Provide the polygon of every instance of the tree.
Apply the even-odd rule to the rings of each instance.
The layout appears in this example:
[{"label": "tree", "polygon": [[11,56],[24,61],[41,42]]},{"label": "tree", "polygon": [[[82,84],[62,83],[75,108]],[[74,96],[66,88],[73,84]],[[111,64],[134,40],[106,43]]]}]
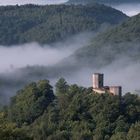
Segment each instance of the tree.
[{"label": "tree", "polygon": [[67,94],[68,90],[68,86],[69,87],[65,79],[64,78],[60,78],[57,82],[55,86],[56,90],[56,95],[60,96],[61,95]]},{"label": "tree", "polygon": [[140,140],[140,122],[136,122],[136,123],[132,125],[129,131],[127,136],[127,140]]},{"label": "tree", "polygon": [[126,138],[127,133],[123,132],[117,132],[117,133],[113,135],[110,139],[111,140],[127,140],[127,136]]},{"label": "tree", "polygon": [[16,124],[8,121],[6,118],[5,114],[4,112],[0,112],[0,140],[33,140],[32,137],[29,136],[29,133],[27,133],[27,130],[19,128],[17,128]]},{"label": "tree", "polygon": [[10,120],[14,121],[15,122],[19,125],[21,125],[24,123],[30,124],[31,123],[42,114],[49,104],[53,101],[54,97],[53,90],[52,91],[52,86],[50,85],[48,80],[42,80],[37,83],[32,83],[28,85],[23,89],[19,91],[17,95],[11,99],[11,102],[9,108],[9,116]]}]

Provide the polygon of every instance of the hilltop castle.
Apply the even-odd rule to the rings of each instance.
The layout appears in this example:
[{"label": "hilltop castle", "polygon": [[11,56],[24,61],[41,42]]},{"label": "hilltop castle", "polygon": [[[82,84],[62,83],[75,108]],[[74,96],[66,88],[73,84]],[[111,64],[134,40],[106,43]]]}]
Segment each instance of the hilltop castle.
[{"label": "hilltop castle", "polygon": [[93,91],[99,94],[109,93],[109,94],[113,95],[117,95],[121,97],[122,93],[122,87],[120,86],[104,86],[104,74],[96,73],[94,74],[93,75]]}]

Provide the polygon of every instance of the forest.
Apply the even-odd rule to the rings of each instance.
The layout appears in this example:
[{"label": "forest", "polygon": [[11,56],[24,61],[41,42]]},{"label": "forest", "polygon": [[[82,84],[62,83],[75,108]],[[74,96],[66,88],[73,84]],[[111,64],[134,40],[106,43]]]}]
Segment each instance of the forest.
[{"label": "forest", "polygon": [[0,139],[3,140],[67,140],[131,140],[140,140],[140,98],[138,95],[127,93],[120,99],[118,96],[114,96],[107,93],[100,95],[93,92],[91,87],[87,88],[79,86],[76,84],[68,84],[64,78],[60,78],[57,82],[54,90],[51,86],[49,80],[43,80],[36,82],[31,83],[27,85],[22,89],[17,92],[17,95],[11,98],[9,105],[3,107],[0,112]]},{"label": "forest", "polygon": [[94,5],[89,5],[85,6],[81,5],[53,5],[39,6],[35,5],[11,6],[1,6],[0,9],[0,45],[6,45],[10,46],[13,45],[33,42],[37,42],[41,44],[51,43],[64,40],[69,37],[71,36],[82,32],[95,31],[103,24],[115,25],[123,21],[127,18],[128,18],[126,15],[119,11],[107,6],[96,4],[92,4]]},{"label": "forest", "polygon": [[[117,27],[109,28],[108,30],[101,33],[91,40],[91,44],[87,46],[77,50],[73,56],[74,57],[77,59],[77,62],[85,63],[89,66],[93,65],[97,66],[98,65],[99,67],[110,64],[111,63],[116,59],[125,57],[130,59],[129,61],[135,62],[139,62],[140,50],[140,44],[139,46],[140,38],[140,14],[128,19],[122,23],[116,26]],[[100,62],[99,64],[99,60],[103,60]],[[93,59],[94,57],[94,61]]]},{"label": "forest", "polygon": [[[93,91],[92,87],[85,86],[81,86],[82,77],[83,75],[86,84],[86,76],[92,71],[98,70],[108,72],[110,77],[115,75],[115,78],[113,82],[118,78],[120,82],[125,79],[125,85],[128,89],[132,80],[134,87],[139,84],[139,74],[140,44],[140,14],[130,18],[121,12],[105,5],[101,4],[74,5],[76,0],[71,0],[72,4],[64,5],[48,5],[42,6],[27,4],[29,5],[0,6],[0,46],[1,50],[4,50],[4,55],[9,56],[6,49],[18,49],[18,47],[25,47],[20,44],[37,42],[43,50],[46,43],[53,47],[52,43],[61,41],[63,42],[70,37],[81,33],[94,32],[98,31],[98,33],[91,38],[87,45],[80,48],[54,65],[28,65],[14,69],[12,64],[10,67],[13,71],[0,73],[0,140],[140,140],[140,93],[139,89],[136,94],[132,92],[124,93],[122,97],[110,95],[109,93],[99,95]],[[129,58],[129,62],[122,66],[114,62],[117,60],[123,60],[124,56]],[[68,78],[79,79],[79,83],[68,83],[67,81],[63,76]],[[131,65],[130,69],[134,70],[131,76],[131,71],[124,72],[126,65]],[[101,27],[106,27],[110,27],[100,32]],[[64,51],[64,48],[58,48],[59,51]],[[80,38],[79,44],[81,44],[83,38]],[[105,68],[111,65],[111,70]],[[56,84],[52,84],[52,80],[54,82],[57,78]],[[106,2],[108,0],[101,0],[102,3]],[[65,48],[69,46],[68,44],[64,44]],[[63,47],[62,43],[60,43],[59,47]],[[46,56],[42,61],[46,62]],[[131,77],[126,77],[128,73]],[[113,68],[114,63],[117,67]],[[77,0],[79,2],[80,2],[85,0]],[[15,48],[14,45],[20,45]],[[2,61],[6,61],[9,59],[1,60]],[[22,56],[22,52],[18,54]],[[16,88],[18,91],[14,92]],[[73,39],[70,43],[72,44]],[[20,57],[15,58],[19,59]]]}]

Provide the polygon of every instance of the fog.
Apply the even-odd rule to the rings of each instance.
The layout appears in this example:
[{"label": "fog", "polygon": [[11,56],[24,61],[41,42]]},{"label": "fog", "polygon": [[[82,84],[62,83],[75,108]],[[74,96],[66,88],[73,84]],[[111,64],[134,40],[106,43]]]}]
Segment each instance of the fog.
[{"label": "fog", "polygon": [[130,4],[125,4],[115,5],[111,6],[121,11],[127,15],[129,16],[133,16],[138,14],[139,12],[140,14],[140,3],[128,3]]},{"label": "fog", "polygon": [[[48,78],[48,77],[52,84],[54,84],[53,79],[58,77],[60,76],[59,74],[61,70],[62,72],[60,73],[64,73],[63,72],[61,67],[59,71],[58,69],[57,71],[59,64],[63,65],[63,60],[64,60],[72,55],[76,50],[89,44],[91,38],[93,38],[96,33],[88,32],[86,32],[70,37],[64,41],[55,43],[50,45],[44,45],[42,46],[37,43],[30,43],[21,45],[11,46],[0,46],[0,99],[0,103],[4,104],[8,102],[10,97],[14,96],[18,90],[19,90],[29,83],[35,81]],[[48,71],[49,68],[49,73]],[[49,77],[54,77],[52,78]]]},{"label": "fog", "polygon": [[14,46],[11,48],[9,48],[1,46],[0,49],[0,60],[4,60],[2,61],[0,61],[0,71],[1,73],[7,71],[7,72],[12,70],[12,71],[18,68],[22,68],[28,66],[32,66],[36,65],[41,66],[50,66],[54,65],[63,59],[71,54],[74,50],[74,48],[72,49],[61,48],[59,49],[54,48],[54,49],[49,46],[47,46],[41,47],[39,44],[35,43],[30,43],[32,44],[27,44],[19,46]]},{"label": "fog", "polygon": [[81,33],[70,38],[63,42],[59,42],[51,45],[46,45],[42,46],[36,43],[32,43],[21,45],[7,47],[5,46],[0,46],[0,60],[3,60],[1,61],[0,62],[0,73],[10,72],[15,70],[18,68],[23,68],[27,66],[36,66],[34,65],[41,66],[52,66],[61,61],[65,58],[69,56],[74,53],[75,50],[79,49],[79,48],[87,45],[92,35],[93,36],[95,35],[92,33]]},{"label": "fog", "polygon": [[104,67],[96,69],[95,67],[91,68],[86,67],[77,72],[73,74],[73,77],[66,77],[69,82],[72,83],[78,83],[79,85],[89,87],[87,86],[92,86],[92,74],[95,73],[104,73],[104,85],[107,86],[122,86],[123,92],[123,94],[130,92],[134,93],[139,90],[140,90],[140,71],[139,73],[140,67],[140,63],[137,63],[133,61],[128,58],[126,58],[122,57],[121,59],[113,61],[114,62]]},{"label": "fog", "polygon": [[[140,46],[136,44],[123,43],[122,45],[128,46],[130,49],[132,45],[134,51],[130,50],[127,57],[127,52],[121,54],[115,55],[113,50],[111,50],[111,44],[108,49],[105,46],[105,50],[101,50],[97,56],[100,56],[96,58],[93,57],[93,61],[96,61],[93,66],[92,64],[87,65],[86,63],[78,61],[72,56],[78,48],[84,47],[89,45],[91,40],[97,33],[82,33],[69,38],[65,41],[56,43],[51,45],[46,45],[42,46],[36,43],[33,43],[8,47],[4,46],[0,46],[0,98],[0,103],[4,103],[4,104],[8,102],[10,97],[14,96],[18,90],[22,89],[24,86],[31,82],[36,81],[43,79],[48,79],[54,87],[56,82],[59,78],[64,77],[68,83],[73,84],[75,83],[81,86],[88,87],[92,86],[92,74],[97,72],[104,73],[105,79],[105,86],[122,86],[123,90],[123,94],[130,92],[134,93],[136,90],[140,90],[140,76],[139,72],[140,68],[140,63],[130,57],[128,57],[130,52],[132,57],[134,56],[138,56]],[[116,56],[114,60],[109,64],[101,67],[97,67],[98,62],[103,62],[106,57],[104,57],[110,53]]]},{"label": "fog", "polygon": [[58,4],[66,2],[68,0],[0,0],[0,5],[16,5],[16,4],[20,5],[29,4],[37,4],[41,5],[48,4]]}]

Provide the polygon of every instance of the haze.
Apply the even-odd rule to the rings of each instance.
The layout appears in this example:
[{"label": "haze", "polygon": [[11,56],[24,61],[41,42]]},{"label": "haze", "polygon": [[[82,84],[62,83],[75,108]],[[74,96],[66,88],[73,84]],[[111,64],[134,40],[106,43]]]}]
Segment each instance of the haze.
[{"label": "haze", "polygon": [[[124,57],[125,55],[118,56],[119,60],[117,59],[110,64],[101,68],[96,68],[96,64],[93,67],[83,64],[84,68],[80,66],[81,62],[77,62],[71,56],[78,48],[83,47],[89,45],[90,40],[93,35],[94,34],[88,33],[84,34],[78,35],[64,42],[60,42],[55,44],[51,46],[49,45],[41,46],[37,43],[33,43],[17,46],[11,46],[11,48],[5,47],[0,47],[0,62],[0,77],[1,85],[0,83],[1,93],[1,97],[2,103],[7,103],[10,97],[14,96],[18,90],[22,88],[29,83],[35,81],[42,79],[46,79],[50,80],[51,84],[54,85],[59,78],[64,77],[68,83],[74,84],[75,83],[81,86],[87,87],[92,86],[92,74],[98,72],[105,73],[105,85],[118,85],[123,87],[123,94],[130,92],[134,93],[136,90],[140,90],[139,83],[140,75],[138,75],[140,68],[140,63],[137,63],[129,59]],[[27,66],[34,66],[32,67],[25,67]],[[69,61],[63,61],[67,59]],[[17,69],[21,67],[23,69]],[[76,65],[76,70],[75,68]]]},{"label": "haze", "polygon": [[129,3],[131,4],[127,4],[115,5],[111,6],[121,11],[129,16],[133,16],[138,14],[139,12],[140,14],[140,3]]},{"label": "haze", "polygon": [[0,5],[16,5],[16,4],[20,5],[29,4],[37,4],[41,5],[48,4],[58,4],[66,2],[68,0],[0,0]]},{"label": "haze", "polygon": [[18,68],[23,68],[27,66],[52,66],[63,60],[64,58],[69,56],[73,54],[75,50],[81,47],[86,46],[90,39],[93,34],[94,33],[83,33],[74,36],[68,39],[67,39],[63,42],[59,42],[52,45],[46,45],[42,46],[36,43],[31,43],[20,45],[7,47],[5,46],[0,46],[0,60],[4,60],[2,61],[0,61],[0,73],[6,72],[10,72],[17,69]]}]

